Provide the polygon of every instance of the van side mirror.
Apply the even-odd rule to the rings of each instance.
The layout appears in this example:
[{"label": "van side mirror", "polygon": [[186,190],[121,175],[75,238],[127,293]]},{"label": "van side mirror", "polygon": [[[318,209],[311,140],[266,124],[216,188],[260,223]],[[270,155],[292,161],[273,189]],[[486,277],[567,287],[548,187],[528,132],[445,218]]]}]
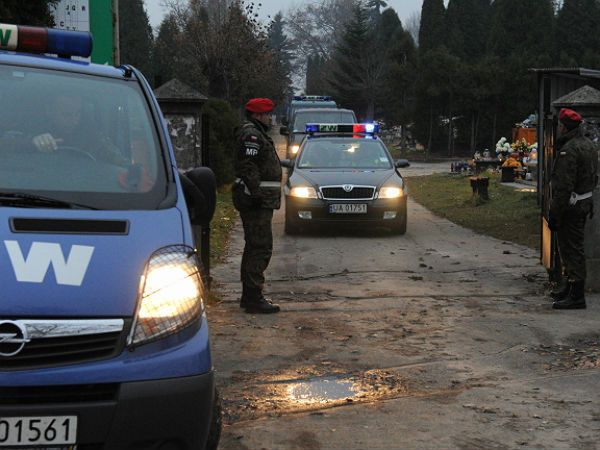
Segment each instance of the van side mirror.
[{"label": "van side mirror", "polygon": [[289,130],[286,126],[282,126],[281,128],[280,126],[280,134],[283,135],[289,135]]},{"label": "van side mirror", "polygon": [[398,168],[405,168],[410,166],[410,164],[408,160],[404,159],[399,159],[395,161],[395,167]]},{"label": "van side mirror", "polygon": [[193,225],[208,226],[213,218],[216,206],[217,191],[216,188],[216,178],[214,173],[209,167],[198,167],[187,172],[179,174],[190,217],[190,220]]},{"label": "van side mirror", "polygon": [[283,159],[285,160],[281,160],[281,166],[286,168],[291,169],[294,167],[294,163],[292,160],[288,159]]}]

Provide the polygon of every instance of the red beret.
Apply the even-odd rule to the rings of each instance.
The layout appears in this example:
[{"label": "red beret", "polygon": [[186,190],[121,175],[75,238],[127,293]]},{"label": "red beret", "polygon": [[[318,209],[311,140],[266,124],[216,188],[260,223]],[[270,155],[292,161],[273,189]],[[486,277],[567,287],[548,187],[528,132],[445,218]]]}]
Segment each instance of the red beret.
[{"label": "red beret", "polygon": [[559,116],[559,120],[562,122],[568,121],[573,122],[581,122],[583,119],[581,115],[575,111],[571,109],[564,108],[560,110]]},{"label": "red beret", "polygon": [[267,113],[273,110],[275,106],[274,102],[267,98],[253,98],[246,103],[245,108],[249,111],[255,113]]}]

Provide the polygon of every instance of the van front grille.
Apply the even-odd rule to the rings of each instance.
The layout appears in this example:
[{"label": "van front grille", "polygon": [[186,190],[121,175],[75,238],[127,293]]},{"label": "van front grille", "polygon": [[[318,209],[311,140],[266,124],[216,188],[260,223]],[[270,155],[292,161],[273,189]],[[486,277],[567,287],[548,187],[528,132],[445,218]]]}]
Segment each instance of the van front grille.
[{"label": "van front grille", "polygon": [[128,327],[123,319],[114,320],[59,320],[55,321],[19,320],[2,323],[5,335],[10,330],[15,330],[13,334],[18,333],[19,328],[24,331],[20,337],[25,343],[10,344],[4,343],[0,344],[0,371],[7,371],[60,366],[110,358],[120,354],[125,347]]}]

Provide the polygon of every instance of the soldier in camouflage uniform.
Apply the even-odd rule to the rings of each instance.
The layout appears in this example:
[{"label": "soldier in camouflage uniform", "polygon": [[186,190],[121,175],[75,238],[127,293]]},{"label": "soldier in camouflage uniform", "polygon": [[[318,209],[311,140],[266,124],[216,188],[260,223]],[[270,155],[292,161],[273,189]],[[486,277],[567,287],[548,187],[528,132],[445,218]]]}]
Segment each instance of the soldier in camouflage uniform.
[{"label": "soldier in camouflage uniform", "polygon": [[557,141],[557,154],[551,177],[552,199],[550,205],[548,224],[551,230],[556,232],[559,252],[563,273],[563,283],[550,294],[554,298],[553,309],[585,309],[586,305],[584,293],[586,274],[586,262],[584,252],[584,230],[587,217],[593,215],[593,200],[592,195],[597,182],[598,155],[594,143],[585,136],[580,128],[582,117],[575,111],[568,109],[562,109],[559,114],[559,124],[560,136]]},{"label": "soldier in camouflage uniform", "polygon": [[268,134],[274,104],[270,99],[256,98],[246,102],[246,121],[236,130],[237,144],[235,151],[235,172],[237,177],[233,190],[234,205],[239,212],[243,223],[245,244],[241,265],[242,296],[239,305],[249,313],[275,313],[280,310],[279,306],[270,302],[262,294],[265,280],[264,273],[270,261],[273,247],[272,226],[273,209],[280,209],[282,172],[280,161],[271,138]]}]

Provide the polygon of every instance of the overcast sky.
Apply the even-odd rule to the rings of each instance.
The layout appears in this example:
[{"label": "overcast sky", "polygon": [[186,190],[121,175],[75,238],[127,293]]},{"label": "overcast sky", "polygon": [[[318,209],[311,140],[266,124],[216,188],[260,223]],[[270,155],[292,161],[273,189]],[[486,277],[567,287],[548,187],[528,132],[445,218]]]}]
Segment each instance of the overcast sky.
[{"label": "overcast sky", "polygon": [[[279,10],[285,15],[288,10],[292,7],[299,6],[307,2],[306,1],[292,0],[255,0],[255,3],[262,3],[262,7],[259,13],[266,22],[268,14],[273,17]],[[394,8],[404,25],[409,17],[415,12],[420,12],[422,0],[387,0],[390,7]],[[152,26],[155,27],[159,25],[166,12],[166,8],[163,6],[164,0],[145,0],[146,7],[150,20]]]}]

